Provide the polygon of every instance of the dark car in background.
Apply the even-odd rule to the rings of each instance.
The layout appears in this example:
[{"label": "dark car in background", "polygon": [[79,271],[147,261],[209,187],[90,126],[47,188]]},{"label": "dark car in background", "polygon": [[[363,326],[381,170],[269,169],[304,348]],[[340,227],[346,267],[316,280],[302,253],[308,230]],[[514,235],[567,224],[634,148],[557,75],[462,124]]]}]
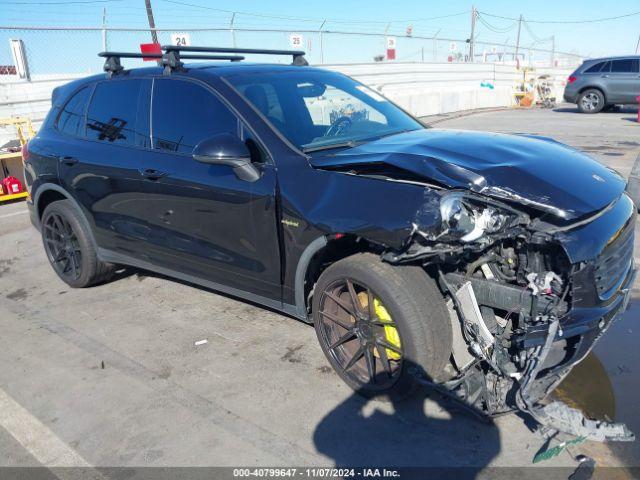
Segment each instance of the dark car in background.
[{"label": "dark car in background", "polygon": [[[123,70],[119,61],[125,54],[105,53],[107,74],[80,79],[55,90],[46,122],[24,152],[32,221],[40,231],[48,260],[59,277],[72,287],[86,287],[107,281],[120,265],[142,268],[247,299],[314,324],[321,348],[341,379],[364,396],[403,397],[424,383],[447,392],[474,409],[493,415],[520,409],[551,427],[595,439],[630,439],[630,433],[622,425],[588,421],[560,402],[539,403],[591,349],[596,341],[625,310],[635,273],[633,258],[635,209],[620,175],[576,150],[544,137],[429,129],[375,91],[342,74],[307,66],[300,52],[293,52],[294,65],[255,64],[241,62],[183,65],[181,53],[230,51],[192,47],[164,47],[163,67]],[[236,48],[234,53],[257,53]]]},{"label": "dark car in background", "polygon": [[565,101],[577,104],[579,110],[583,113],[596,113],[616,105],[638,104],[637,98],[640,94],[640,56],[627,56],[623,57],[617,57],[593,59],[587,60],[568,77],[564,95]]}]

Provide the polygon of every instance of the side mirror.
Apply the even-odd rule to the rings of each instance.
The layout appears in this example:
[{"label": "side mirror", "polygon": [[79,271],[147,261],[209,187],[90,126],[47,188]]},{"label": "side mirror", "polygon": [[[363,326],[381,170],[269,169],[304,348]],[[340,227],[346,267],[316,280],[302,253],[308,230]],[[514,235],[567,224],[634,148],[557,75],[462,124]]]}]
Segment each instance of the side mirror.
[{"label": "side mirror", "polygon": [[237,177],[242,180],[250,182],[254,182],[260,178],[260,172],[252,162],[250,153],[246,145],[237,136],[228,133],[213,136],[202,141],[195,146],[192,155],[195,160],[202,163],[221,165],[226,165],[232,167]]}]

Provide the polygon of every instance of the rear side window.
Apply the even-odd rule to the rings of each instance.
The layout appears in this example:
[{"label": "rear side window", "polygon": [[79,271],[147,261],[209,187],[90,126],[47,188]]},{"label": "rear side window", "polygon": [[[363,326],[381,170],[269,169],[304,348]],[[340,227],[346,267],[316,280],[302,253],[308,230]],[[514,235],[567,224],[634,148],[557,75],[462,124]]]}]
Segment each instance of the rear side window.
[{"label": "rear side window", "polygon": [[139,96],[142,84],[142,80],[117,80],[113,81],[101,82],[97,84],[87,112],[86,133],[87,138],[122,145],[136,145],[136,116]]},{"label": "rear side window", "polygon": [[611,73],[638,73],[639,69],[639,64],[638,59],[622,59],[620,60],[613,60],[611,63]]},{"label": "rear side window", "polygon": [[609,62],[604,61],[602,62],[597,63],[586,70],[585,71],[584,73],[597,73],[601,71],[604,65],[608,63]]},{"label": "rear side window", "polygon": [[155,149],[174,152],[190,154],[199,142],[214,135],[224,133],[238,134],[238,121],[234,114],[219,100],[209,91],[203,87],[192,82],[168,79],[155,79],[153,87],[152,112],[152,127],[153,145]]},{"label": "rear side window", "polygon": [[81,128],[83,125],[85,112],[91,89],[88,87],[83,87],[70,98],[61,111],[56,124],[56,128],[60,131],[66,134],[75,136],[84,134],[84,130]]}]

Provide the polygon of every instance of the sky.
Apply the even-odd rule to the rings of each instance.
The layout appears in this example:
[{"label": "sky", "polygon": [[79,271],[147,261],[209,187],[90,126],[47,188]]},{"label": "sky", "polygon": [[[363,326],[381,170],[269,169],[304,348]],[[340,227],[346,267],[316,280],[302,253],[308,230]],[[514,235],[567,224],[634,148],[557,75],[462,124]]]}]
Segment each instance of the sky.
[{"label": "sky", "polygon": [[[605,2],[601,0],[541,0],[522,2],[502,0],[469,1],[389,0],[270,0],[151,0],[157,27],[171,29],[177,32],[191,28],[228,27],[235,11],[234,23],[237,28],[255,28],[284,29],[290,32],[320,29],[323,22],[325,31],[386,33],[399,37],[397,58],[410,60],[429,59],[433,53],[432,42],[405,41],[406,29],[411,25],[413,37],[437,35],[442,38],[463,40],[470,36],[472,6],[480,12],[474,38],[479,42],[516,44],[518,16],[524,15],[520,44],[525,48],[532,47],[551,50],[554,36],[556,51],[576,53],[589,57],[634,53],[640,34],[640,0],[620,0],[616,2]],[[105,8],[107,26],[141,28],[148,26],[143,0],[0,0],[0,26],[100,26]],[[87,54],[99,50],[98,33],[27,33],[15,31],[0,31],[0,62],[7,51],[8,38],[25,38],[35,55],[58,43],[65,49],[72,48]],[[352,37],[347,35],[327,34],[322,38],[324,53],[333,61],[356,61],[356,53],[367,47],[366,57],[385,50],[384,39]],[[255,34],[247,32],[236,32],[237,45],[282,48],[290,41],[289,34]],[[115,34],[110,38],[109,47],[126,48],[148,40],[148,32],[137,34]],[[227,32],[213,35],[193,34],[192,44],[204,42],[227,46],[233,41]],[[318,34],[303,34],[305,47],[315,58],[320,55]],[[623,15],[627,17],[599,22],[594,20]],[[443,42],[438,48],[449,49],[450,42]],[[465,45],[458,42],[455,49],[466,50]],[[493,47],[478,47],[485,50]]]}]

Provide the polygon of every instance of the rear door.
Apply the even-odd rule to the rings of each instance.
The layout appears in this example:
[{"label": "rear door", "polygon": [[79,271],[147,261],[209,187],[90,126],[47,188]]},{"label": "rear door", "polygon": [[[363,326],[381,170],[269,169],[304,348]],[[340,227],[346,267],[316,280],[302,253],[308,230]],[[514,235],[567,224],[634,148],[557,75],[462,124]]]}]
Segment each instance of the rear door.
[{"label": "rear door", "polygon": [[76,139],[68,143],[60,157],[59,175],[62,184],[74,197],[91,217],[95,229],[94,234],[99,246],[127,254],[144,254],[144,245],[141,241],[146,237],[144,218],[140,209],[140,151],[150,144],[147,115],[151,81],[143,79],[114,78],[93,84],[88,106],[80,121],[73,117],[66,118],[64,110],[58,120],[58,128],[64,131],[75,127]]},{"label": "rear door", "polygon": [[636,97],[640,94],[640,63],[638,59],[632,58],[626,59],[618,59],[610,61],[610,67],[609,71],[601,71],[601,75],[603,76],[607,90],[606,94],[608,103],[637,103]]},{"label": "rear door", "polygon": [[[279,300],[281,296],[280,257],[276,211],[276,172],[265,151],[241,124],[236,116],[208,86],[190,79],[154,78],[151,110],[152,148],[144,156],[143,205],[147,213],[149,251],[155,264],[258,295]],[[193,147],[203,140],[222,132],[239,136],[246,142],[261,173],[260,179],[255,182],[240,181],[229,166],[199,163],[192,158]]]}]

